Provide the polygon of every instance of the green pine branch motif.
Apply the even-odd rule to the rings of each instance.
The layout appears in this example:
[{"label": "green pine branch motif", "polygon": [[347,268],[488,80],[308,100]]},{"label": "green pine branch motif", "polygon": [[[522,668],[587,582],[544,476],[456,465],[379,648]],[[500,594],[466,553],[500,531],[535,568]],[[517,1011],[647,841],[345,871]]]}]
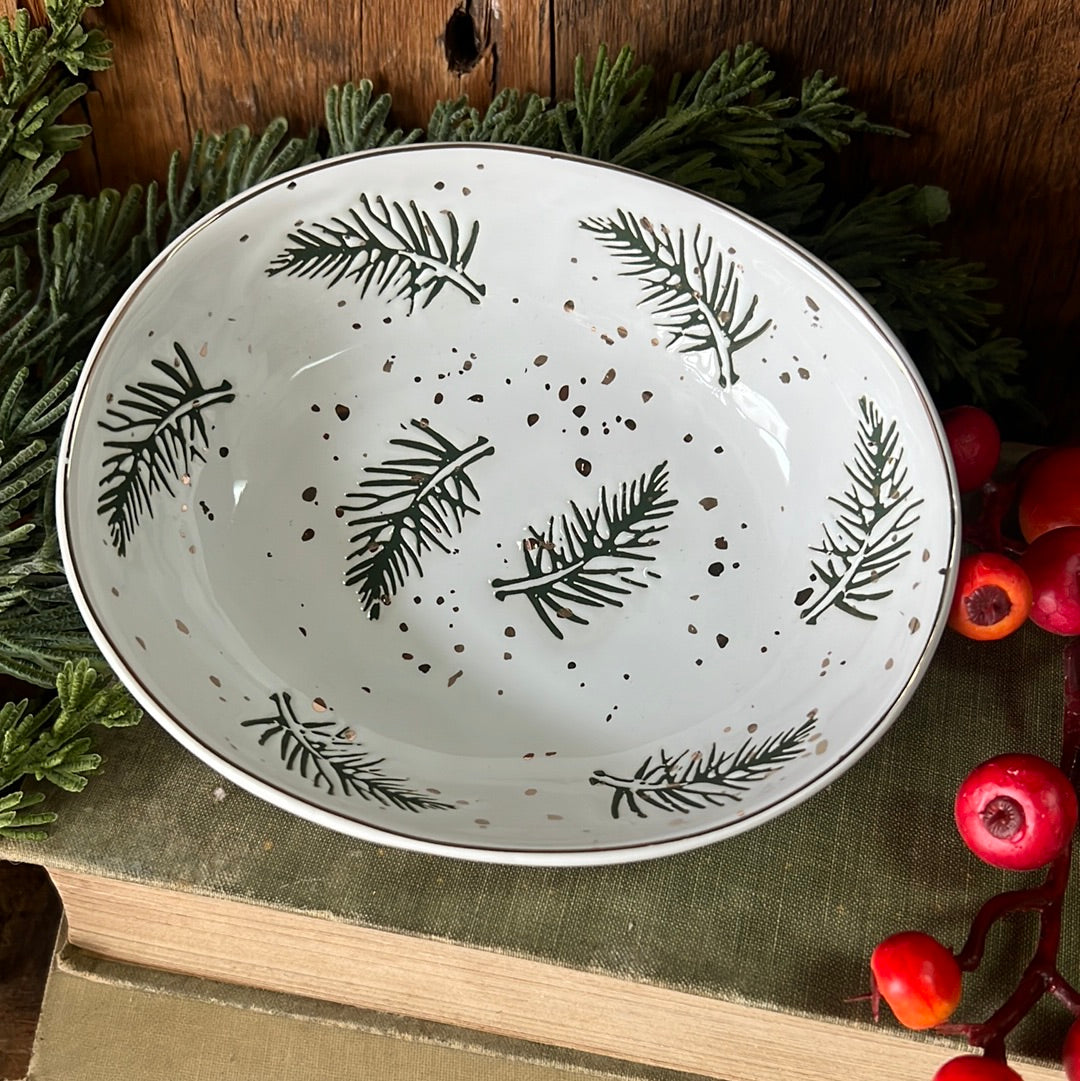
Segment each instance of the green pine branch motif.
[{"label": "green pine branch motif", "polygon": [[479,493],[467,469],[477,461],[494,453],[495,447],[482,435],[462,449],[424,421],[414,420],[410,423],[423,437],[390,439],[391,446],[403,448],[410,453],[364,469],[369,478],[360,482],[359,491],[347,494],[346,499],[360,502],[343,508],[356,514],[345,523],[354,530],[349,542],[356,546],[348,553],[345,585],[356,588],[363,609],[370,619],[376,619],[413,571],[422,577],[421,555],[435,547],[448,554],[451,550],[444,539],[460,532],[467,514],[479,514]]},{"label": "green pine branch motif", "polygon": [[479,235],[479,222],[474,221],[464,233],[454,213],[445,210],[443,228],[438,228],[432,215],[411,200],[406,207],[395,200],[388,205],[382,196],[361,195],[359,207],[350,208],[345,218],[333,217],[330,224],[317,223],[287,235],[291,244],[273,260],[266,274],[328,278],[328,289],[349,276],[356,281],[363,299],[369,292],[390,299],[406,298],[411,315],[418,299],[426,309],[448,284],[462,293],[477,305],[486,293],[486,286],[473,280],[466,272]]},{"label": "green pine branch motif", "polygon": [[891,595],[892,589],[879,587],[882,579],[897,569],[909,552],[907,548],[920,517],[916,510],[924,501],[914,498],[895,419],[886,424],[876,405],[864,396],[859,399],[860,419],[853,460],[844,467],[851,482],[840,497],[829,497],[839,510],[831,528],[823,523],[824,540],[809,550],[819,555],[810,561],[816,585],[800,592],[795,600],[804,606],[799,615],[809,625],[814,625],[830,607],[870,622],[878,617],[866,607]]},{"label": "green pine branch motif", "polygon": [[739,801],[755,782],[763,780],[789,761],[801,755],[814,732],[815,720],[809,719],[798,726],[776,734],[756,744],[748,739],[736,751],[721,751],[715,742],[708,751],[683,751],[676,755],[668,755],[662,748],[655,758],[650,754],[631,777],[616,777],[602,770],[595,770],[589,780],[591,784],[612,788],[611,816],[618,820],[623,807],[642,818],[648,815],[647,807],[667,812],[685,812]]},{"label": "green pine branch motif", "polygon": [[656,327],[670,336],[669,344],[682,353],[697,353],[715,361],[719,386],[729,387],[739,380],[733,361],[734,354],[765,333],[771,325],[771,319],[755,321],[758,299],[756,294],[746,303],[740,299],[740,282],[733,261],[724,259],[714,238],[704,235],[699,224],[689,239],[682,228],[673,232],[663,225],[655,227],[647,217],[636,217],[619,208],[614,218],[592,218],[579,221],[580,227],[591,233],[628,268],[621,275],[639,278],[645,294],[639,304],[650,307]]},{"label": "green pine branch motif", "polygon": [[[635,588],[646,588],[649,583],[636,576],[641,564],[656,560],[650,550],[659,543],[657,535],[668,527],[667,519],[679,501],[667,497],[667,461],[609,495],[605,486],[601,488],[598,507],[584,510],[571,500],[568,514],[550,518],[544,531],[531,527],[522,547],[526,574],[514,579],[494,579],[491,584],[497,600],[523,593],[547,629],[558,639],[565,637],[556,619],[586,626],[590,622],[573,607],[623,607],[623,599]],[[660,578],[656,571],[644,571],[648,577]]]},{"label": "green pine branch motif", "polygon": [[269,695],[276,711],[273,715],[241,721],[242,727],[263,729],[257,742],[262,747],[276,740],[281,759],[287,770],[294,771],[330,796],[358,797],[381,805],[419,813],[425,810],[453,810],[455,806],[436,800],[430,795],[410,789],[406,778],[387,776],[382,768],[386,759],[374,757],[358,743],[354,731],[336,721],[320,716],[307,720],[298,719],[288,691]]},{"label": "green pine branch motif", "polygon": [[153,496],[162,489],[172,496],[174,484],[188,477],[195,461],[206,461],[203,451],[209,447],[209,435],[204,416],[206,408],[235,401],[231,382],[224,380],[212,387],[205,387],[181,343],[174,342],[179,368],[155,358],[151,363],[162,378],[124,386],[130,397],[120,398],[105,412],[110,419],[97,422],[102,429],[126,438],[105,440],[103,446],[110,452],[104,463],[97,513],[106,517],[112,543],[120,557],[125,556],[143,513],[153,518]]}]

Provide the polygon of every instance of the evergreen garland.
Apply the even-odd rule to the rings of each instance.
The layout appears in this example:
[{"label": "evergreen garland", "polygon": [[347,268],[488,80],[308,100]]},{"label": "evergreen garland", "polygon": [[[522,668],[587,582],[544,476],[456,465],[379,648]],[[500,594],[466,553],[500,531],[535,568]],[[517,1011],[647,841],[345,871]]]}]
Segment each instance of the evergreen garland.
[{"label": "evergreen garland", "polygon": [[99,763],[85,732],[92,726],[136,723],[140,711],[107,670],[77,611],[60,563],[52,503],[55,452],[71,392],[95,333],[123,291],[163,246],[226,199],[267,178],[308,162],[366,149],[427,140],[498,142],[554,149],[610,162],[688,187],[739,207],[804,244],[857,286],[904,340],[933,390],[964,384],[980,403],[1018,395],[1019,344],[990,330],[996,309],[984,296],[991,284],[974,265],[944,258],[927,230],[948,215],[948,197],[939,189],[910,187],[845,204],[823,182],[825,159],[861,134],[897,134],[846,103],[846,90],[818,72],[803,80],[797,95],[779,93],[768,53],[749,44],[724,53],[706,70],[675,81],[658,109],[651,95],[654,74],[626,48],[613,57],[601,47],[591,71],[578,59],[573,97],[554,103],[536,94],[504,89],[482,113],[462,99],[436,104],[424,133],[391,127],[391,100],[366,81],[328,90],[325,131],[290,137],[285,120],[275,120],[259,135],[242,126],[222,135],[197,135],[187,157],[174,153],[163,191],[156,183],[88,196],[60,196],[61,158],[89,135],[89,126],[61,122],[60,116],[87,91],[78,76],[109,67],[111,46],[100,31],[82,28],[83,14],[104,0],[45,0],[46,25],[35,27],[25,9],[0,22],[0,670],[36,694],[0,709],[0,835],[38,836],[50,813],[26,811],[44,797],[20,787],[28,777],[76,791]]}]

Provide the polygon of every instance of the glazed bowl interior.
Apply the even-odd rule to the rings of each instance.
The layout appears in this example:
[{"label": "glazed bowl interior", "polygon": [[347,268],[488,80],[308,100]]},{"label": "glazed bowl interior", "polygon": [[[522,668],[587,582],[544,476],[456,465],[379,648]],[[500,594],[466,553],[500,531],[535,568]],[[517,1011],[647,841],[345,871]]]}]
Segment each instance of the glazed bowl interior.
[{"label": "glazed bowl interior", "polygon": [[85,617],[107,658],[148,711],[187,747],[231,779],[292,812],[365,839],[443,854],[530,863],[597,863],[662,855],[734,833],[781,813],[837,776],[888,727],[920,678],[942,628],[957,541],[955,489],[935,412],[910,360],[851,288],[783,239],[728,209],[668,185],[594,163],[503,147],[419,146],[325,162],[271,182],[225,206],[179,240],[136,283],[103,330],[81,379],[64,440],[57,507],[67,568]]}]

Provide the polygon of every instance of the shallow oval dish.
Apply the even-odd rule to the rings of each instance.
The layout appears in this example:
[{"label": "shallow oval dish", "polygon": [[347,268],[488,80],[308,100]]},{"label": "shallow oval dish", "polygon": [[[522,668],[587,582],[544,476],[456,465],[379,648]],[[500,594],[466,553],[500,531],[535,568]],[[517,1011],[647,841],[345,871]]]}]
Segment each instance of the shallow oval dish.
[{"label": "shallow oval dish", "polygon": [[597,864],[665,855],[728,836],[778,815],[833,780],[885,731],[921,678],[943,627],[957,542],[957,501],[940,427],[924,386],[897,342],[852,289],[785,239],[727,208],[639,174],[547,153],[499,147],[420,145],[314,164],[236,198],[180,238],[136,282],[103,328],[80,380],[62,444],[57,507],[64,558],[79,605],[102,652],[142,705],[181,743],[233,782],[300,816],[370,841],[464,858],[532,864]]}]

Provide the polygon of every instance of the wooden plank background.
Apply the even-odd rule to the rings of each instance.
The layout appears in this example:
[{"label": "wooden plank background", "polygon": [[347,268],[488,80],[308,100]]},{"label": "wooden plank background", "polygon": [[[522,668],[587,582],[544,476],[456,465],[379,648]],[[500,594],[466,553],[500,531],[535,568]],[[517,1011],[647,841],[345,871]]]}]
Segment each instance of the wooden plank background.
[{"label": "wooden plank background", "polygon": [[[597,44],[631,45],[665,85],[672,72],[706,66],[721,50],[750,39],[770,49],[783,72],[795,76],[819,68],[837,75],[870,114],[913,132],[912,140],[868,139],[852,157],[858,174],[885,188],[907,182],[942,184],[952,195],[955,217],[947,232],[951,251],[987,264],[1006,308],[1002,326],[1022,336],[1033,353],[1028,373],[1038,401],[1061,418],[1063,400],[1076,400],[1080,385],[1075,373],[1080,302],[1080,5],[1074,0],[730,0],[721,5],[699,0],[213,0],[109,0],[91,15],[115,43],[115,69],[95,77],[86,107],[94,127],[93,152],[77,164],[83,183],[117,186],[163,174],[171,149],[187,146],[195,129],[261,124],[283,114],[301,130],[321,121],[323,90],[332,83],[367,77],[394,96],[397,123],[422,126],[435,99],[465,94],[480,107],[506,85],[563,96],[571,90],[574,56],[594,54]],[[44,0],[21,0],[39,17]],[[17,0],[0,0],[0,12],[13,10]]]}]

